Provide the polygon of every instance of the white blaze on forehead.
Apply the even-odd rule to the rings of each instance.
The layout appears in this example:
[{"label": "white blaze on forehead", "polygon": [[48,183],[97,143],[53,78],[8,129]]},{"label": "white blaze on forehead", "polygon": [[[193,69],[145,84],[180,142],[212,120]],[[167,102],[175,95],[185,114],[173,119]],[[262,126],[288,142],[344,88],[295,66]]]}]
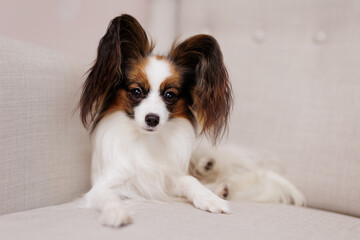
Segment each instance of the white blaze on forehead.
[{"label": "white blaze on forehead", "polygon": [[157,93],[161,84],[165,79],[171,75],[170,66],[170,65],[167,61],[163,60],[160,59],[160,60],[155,57],[150,57],[148,64],[146,65],[145,72],[147,76],[148,80],[150,84],[150,91],[152,92],[156,91]]},{"label": "white blaze on forehead", "polygon": [[139,105],[134,108],[135,120],[142,129],[146,129],[150,126],[147,126],[145,119],[148,114],[154,114],[159,116],[159,125],[155,128],[158,129],[162,125],[166,123],[169,117],[169,112],[165,103],[160,93],[160,85],[165,79],[171,75],[171,70],[169,62],[165,60],[158,59],[155,57],[150,57],[149,61],[145,67],[145,73],[147,77],[148,81],[150,85],[150,90],[146,97],[141,101]]}]

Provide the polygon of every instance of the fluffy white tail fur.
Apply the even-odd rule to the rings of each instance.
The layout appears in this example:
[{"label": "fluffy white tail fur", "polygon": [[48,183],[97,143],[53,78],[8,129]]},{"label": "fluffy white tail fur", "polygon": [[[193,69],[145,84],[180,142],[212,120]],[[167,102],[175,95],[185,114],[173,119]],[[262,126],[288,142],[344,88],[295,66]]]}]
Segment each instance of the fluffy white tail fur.
[{"label": "fluffy white tail fur", "polygon": [[[270,171],[262,170],[252,171],[245,173],[230,180],[231,181],[229,185],[232,199],[236,199],[240,200],[260,202],[273,202],[278,203],[293,204],[299,206],[303,206],[306,204],[305,199],[302,193],[291,183],[288,180],[274,172]],[[232,190],[235,192],[231,192]]]},{"label": "fluffy white tail fur", "polygon": [[288,180],[273,171],[264,169],[259,166],[251,154],[234,146],[228,146],[224,147],[212,148],[206,141],[202,141],[191,157],[190,173],[197,178],[206,186],[221,197],[227,199],[257,202],[269,202],[289,204],[293,204],[299,206],[306,206],[305,196]]}]

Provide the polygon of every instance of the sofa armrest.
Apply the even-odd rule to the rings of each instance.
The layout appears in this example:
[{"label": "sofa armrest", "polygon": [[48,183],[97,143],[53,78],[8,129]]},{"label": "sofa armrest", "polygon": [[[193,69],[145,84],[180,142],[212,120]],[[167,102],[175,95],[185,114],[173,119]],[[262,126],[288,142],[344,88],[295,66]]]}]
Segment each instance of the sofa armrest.
[{"label": "sofa armrest", "polygon": [[81,124],[76,110],[82,79],[83,69],[79,63],[67,56],[30,44],[6,38],[0,37],[0,139],[0,214],[36,208],[65,202],[79,196],[89,188],[90,149],[88,137]]}]

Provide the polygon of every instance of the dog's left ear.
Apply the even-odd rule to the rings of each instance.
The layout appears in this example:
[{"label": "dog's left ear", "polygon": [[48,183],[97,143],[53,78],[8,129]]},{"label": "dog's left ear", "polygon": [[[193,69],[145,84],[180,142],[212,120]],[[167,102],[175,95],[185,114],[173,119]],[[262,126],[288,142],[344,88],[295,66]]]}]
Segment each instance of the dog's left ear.
[{"label": "dog's left ear", "polygon": [[222,137],[227,128],[230,111],[232,107],[232,90],[227,71],[224,64],[221,50],[216,39],[209,35],[200,34],[187,39],[178,45],[174,44],[168,56],[184,73],[183,79],[191,86],[192,106],[197,115],[197,118],[202,127],[201,132],[211,137],[214,144]]}]

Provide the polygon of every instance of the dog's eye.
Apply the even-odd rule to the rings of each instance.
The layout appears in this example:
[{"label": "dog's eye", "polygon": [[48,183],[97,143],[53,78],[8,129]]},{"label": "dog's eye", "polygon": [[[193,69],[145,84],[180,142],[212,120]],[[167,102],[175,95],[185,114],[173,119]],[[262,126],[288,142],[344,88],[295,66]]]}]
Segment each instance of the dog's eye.
[{"label": "dog's eye", "polygon": [[170,104],[175,102],[177,99],[177,97],[175,93],[171,91],[167,91],[166,93],[165,91],[164,97],[165,101]]},{"label": "dog's eye", "polygon": [[130,94],[133,99],[136,100],[138,100],[143,97],[141,96],[143,95],[141,89],[139,88],[134,88],[130,90]]}]

